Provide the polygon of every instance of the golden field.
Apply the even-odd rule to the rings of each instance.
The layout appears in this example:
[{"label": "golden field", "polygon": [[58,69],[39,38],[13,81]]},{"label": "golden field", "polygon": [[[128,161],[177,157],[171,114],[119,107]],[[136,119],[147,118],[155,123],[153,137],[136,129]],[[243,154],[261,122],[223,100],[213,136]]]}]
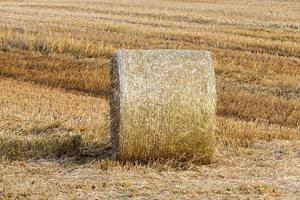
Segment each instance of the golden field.
[{"label": "golden field", "polygon": [[[150,2],[143,0],[110,1],[106,0],[47,0],[26,0],[22,1],[0,0],[0,199],[169,199],[297,199],[300,195],[300,1],[268,0],[154,0]],[[121,163],[110,160],[111,149],[108,130],[109,122],[109,103],[106,97],[110,89],[109,65],[112,52],[118,48],[139,49],[204,49],[212,52],[217,81],[217,150],[212,164],[199,166],[192,163],[179,163],[174,160],[146,163]]]}]

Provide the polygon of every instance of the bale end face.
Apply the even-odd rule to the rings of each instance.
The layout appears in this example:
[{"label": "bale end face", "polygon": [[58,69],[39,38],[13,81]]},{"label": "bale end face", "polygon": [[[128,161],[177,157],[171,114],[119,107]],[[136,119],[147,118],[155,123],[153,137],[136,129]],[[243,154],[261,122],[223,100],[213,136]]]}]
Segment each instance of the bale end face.
[{"label": "bale end face", "polygon": [[214,150],[214,133],[216,100],[215,79],[214,71],[209,53],[205,51],[173,50],[119,50],[113,56],[111,72],[113,90],[110,98],[111,112],[111,138],[116,158],[123,161],[133,160],[146,161],[157,159],[174,159],[182,161],[192,161],[203,163],[210,163]]}]

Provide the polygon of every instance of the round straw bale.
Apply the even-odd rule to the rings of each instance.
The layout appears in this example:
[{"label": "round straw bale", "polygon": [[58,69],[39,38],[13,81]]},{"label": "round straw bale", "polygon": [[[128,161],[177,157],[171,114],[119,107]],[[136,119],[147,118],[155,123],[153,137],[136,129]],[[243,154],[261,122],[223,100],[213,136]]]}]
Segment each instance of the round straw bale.
[{"label": "round straw bale", "polygon": [[155,159],[176,159],[182,161],[194,161],[206,164],[210,162],[214,151],[214,133],[216,98],[215,77],[211,59],[209,52],[205,51],[179,50],[118,50],[113,56],[111,69],[112,87],[113,87],[110,99],[111,115],[111,138],[116,158],[123,161],[147,161]]}]

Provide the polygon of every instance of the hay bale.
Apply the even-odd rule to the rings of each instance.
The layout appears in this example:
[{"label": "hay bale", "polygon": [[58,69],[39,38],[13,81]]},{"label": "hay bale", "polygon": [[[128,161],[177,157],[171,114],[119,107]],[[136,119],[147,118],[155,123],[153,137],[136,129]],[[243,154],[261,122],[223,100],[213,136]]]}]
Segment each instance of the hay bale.
[{"label": "hay bale", "polygon": [[111,109],[111,134],[112,142],[116,158],[123,161],[131,160],[148,161],[154,159],[175,159],[183,161],[192,160],[197,162],[206,163],[210,163],[214,150],[214,139],[213,135],[215,120],[216,93],[215,86],[215,76],[209,52],[203,51],[177,50],[120,50],[113,54],[111,75],[113,91],[110,99]]}]

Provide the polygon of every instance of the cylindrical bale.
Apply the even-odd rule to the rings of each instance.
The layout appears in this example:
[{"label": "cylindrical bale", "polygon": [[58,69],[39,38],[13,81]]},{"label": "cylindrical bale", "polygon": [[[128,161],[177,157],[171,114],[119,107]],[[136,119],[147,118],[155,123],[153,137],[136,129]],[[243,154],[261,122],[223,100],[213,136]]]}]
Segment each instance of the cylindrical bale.
[{"label": "cylindrical bale", "polygon": [[210,163],[214,150],[214,137],[215,115],[216,100],[215,77],[211,58],[209,52],[205,51],[181,50],[119,50],[113,54],[111,72],[112,86],[113,88],[110,100],[111,116],[111,138],[116,158],[123,161],[147,161],[157,159],[174,159],[182,161],[193,161],[203,163]]}]

